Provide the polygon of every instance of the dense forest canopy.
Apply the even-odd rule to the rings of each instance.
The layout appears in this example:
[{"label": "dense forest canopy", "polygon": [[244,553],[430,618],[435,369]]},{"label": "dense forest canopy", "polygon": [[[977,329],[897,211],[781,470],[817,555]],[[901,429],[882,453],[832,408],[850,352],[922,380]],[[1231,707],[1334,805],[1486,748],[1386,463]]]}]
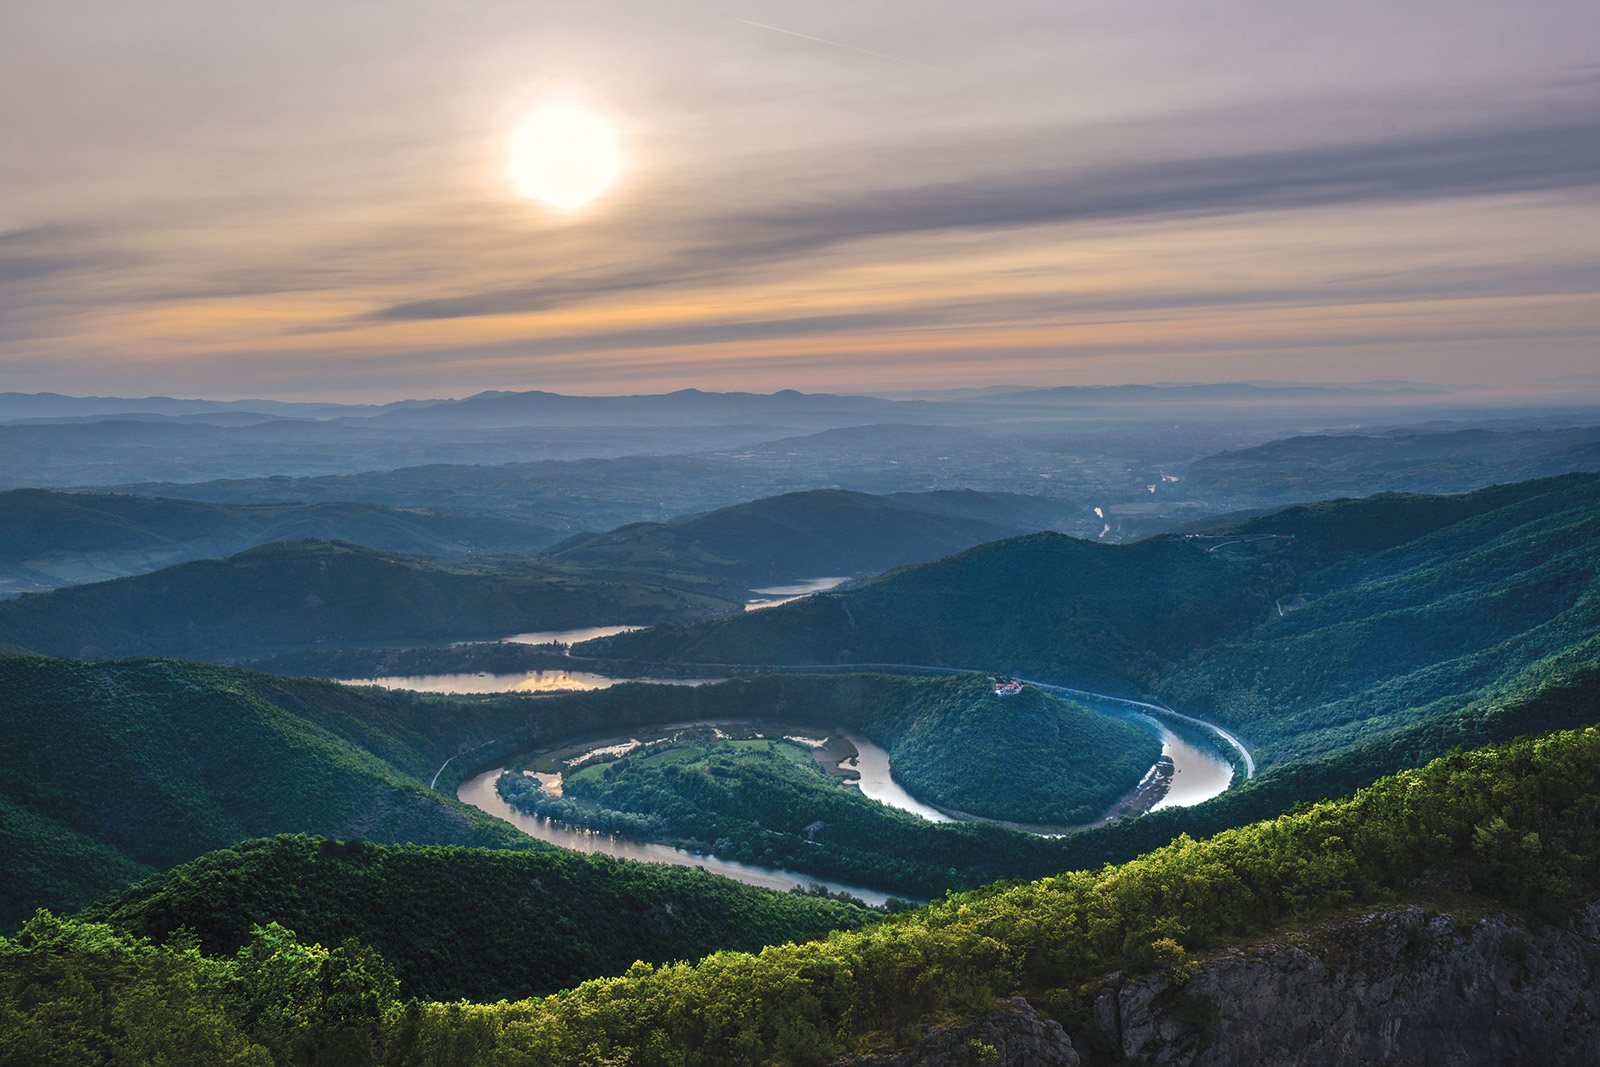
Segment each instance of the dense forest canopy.
[{"label": "dense forest canopy", "polygon": [[815,1064],[862,1042],[908,1039],[933,1015],[976,1011],[1019,989],[1046,1002],[1109,970],[1181,969],[1187,956],[1288,920],[1304,922],[1362,902],[1395,899],[1425,870],[1460,870],[1486,902],[1531,908],[1553,919],[1600,888],[1600,730],[1590,727],[1454,755],[1380,781],[1348,800],[1324,802],[1199,842],[1186,836],[1130,863],[967,893],[825,940],[771,946],[756,954],[720,952],[697,963],[634,964],[626,973],[541,999],[480,1005],[400,1002],[394,971],[378,953],[352,939],[330,948],[304,942],[278,923],[257,927],[235,955],[206,955],[185,935],[157,945],[106,925],[40,914],[0,946],[0,1055],[7,1062],[110,1064],[160,1048],[167,1056],[241,1064],[465,1064],[519,1062],[550,1064]]}]

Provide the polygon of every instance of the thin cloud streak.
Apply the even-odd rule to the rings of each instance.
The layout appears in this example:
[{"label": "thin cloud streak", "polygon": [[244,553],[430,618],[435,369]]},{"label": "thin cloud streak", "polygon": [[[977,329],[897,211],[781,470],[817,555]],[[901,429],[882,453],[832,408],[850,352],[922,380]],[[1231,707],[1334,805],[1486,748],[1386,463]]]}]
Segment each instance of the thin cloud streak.
[{"label": "thin cloud streak", "polygon": [[[1244,2],[1065,5],[1043,0],[979,7],[947,0],[876,6],[817,0],[799,17],[770,0],[541,4],[488,0],[459,9],[427,0],[334,6],[300,1],[222,9],[176,0],[21,7],[0,39],[0,89],[29,105],[1,114],[0,309],[0,365],[12,387],[67,389],[116,374],[149,377],[137,391],[308,392],[340,380],[388,390],[396,374],[426,393],[687,378],[704,387],[827,389],[889,383],[932,367],[945,384],[978,384],[1000,373],[1069,381],[1090,366],[1155,377],[1339,377],[1347,354],[1393,375],[1457,382],[1587,370],[1600,347],[1600,115],[1593,50],[1600,10],[1591,0],[1551,0],[1526,10],[1487,0],[1432,0],[1338,8]],[[555,220],[517,198],[506,180],[506,139],[528,110],[551,98],[579,100],[612,118],[629,152],[626,178],[589,211]]]},{"label": "thin cloud streak", "polygon": [[770,229],[786,235],[760,247],[767,251],[796,250],[865,236],[974,228],[1002,228],[1114,219],[1130,221],[1198,215],[1213,215],[1587,188],[1600,185],[1600,113],[1585,113],[1563,121],[1531,127],[1517,121],[1493,128],[1438,135],[1402,144],[1374,142],[1281,152],[1237,154],[1089,170],[1064,169],[869,194],[853,203],[755,216],[726,224],[734,231]]},{"label": "thin cloud streak", "polygon": [[1276,152],[1239,153],[1093,168],[1063,168],[880,191],[803,208],[700,220],[693,229],[718,234],[722,240],[673,251],[670,264],[613,275],[566,276],[515,289],[407,301],[374,310],[372,318],[414,320],[513,314],[559,307],[570,301],[623,290],[702,283],[757,264],[770,263],[864,239],[959,230],[997,230],[1091,222],[1142,223],[1176,217],[1198,217],[1588,189],[1600,186],[1600,113],[1586,112],[1534,126],[1516,116],[1486,128],[1438,133],[1399,143],[1392,139]]}]

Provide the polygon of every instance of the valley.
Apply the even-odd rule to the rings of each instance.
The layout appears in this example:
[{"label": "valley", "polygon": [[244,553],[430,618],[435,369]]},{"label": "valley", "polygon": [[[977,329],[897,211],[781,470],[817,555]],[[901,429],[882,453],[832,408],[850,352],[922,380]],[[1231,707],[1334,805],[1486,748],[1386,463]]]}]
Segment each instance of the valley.
[{"label": "valley", "polygon": [[0,7],[0,361],[0,1067],[1600,1067],[1600,123],[1600,3],[803,3],[73,2]]},{"label": "valley", "polygon": [[[0,763],[0,842],[15,859],[0,889],[0,919],[14,931],[114,929],[109,937],[175,938],[188,926],[212,959],[301,952],[296,936],[338,945],[339,961],[374,947],[424,1020],[440,998],[467,997],[505,1049],[523,1040],[486,1002],[499,997],[538,1018],[544,992],[594,998],[599,978],[640,989],[670,972],[672,996],[688,995],[703,967],[777,967],[790,941],[826,960],[905,936],[995,994],[1024,989],[1036,1004],[1066,1004],[1058,990],[1109,965],[1147,969],[1244,933],[1414,891],[1367,851],[1354,867],[1249,885],[1256,919],[1227,919],[1257,836],[1354,802],[1337,799],[1440,760],[1428,781],[1460,800],[1459,751],[1524,769],[1542,744],[1577,752],[1597,717],[1600,475],[1574,472],[1448,495],[1382,493],[1220,516],[1145,537],[1061,498],[993,491],[800,491],[586,533],[491,497],[408,498],[402,472],[368,503],[231,502],[20,491],[0,499],[26,537],[0,554],[16,580],[54,588],[0,601],[0,675],[12,743]],[[1054,885],[1120,884],[1150,863],[1190,864],[1188,849],[1224,849],[1229,859],[1193,859],[1216,885],[1203,918],[1159,893],[1136,907],[1162,919],[1149,929],[1128,918],[1077,964],[1026,939]],[[1468,482],[1493,465],[1494,445],[1449,433],[1424,447],[1410,436],[1265,444],[1237,459],[1195,464],[1194,480],[1317,456],[1353,472],[1401,467],[1433,480],[1423,458],[1458,454]],[[1563,859],[1506,860],[1490,816],[1435,824],[1485,901],[1554,908],[1553,879],[1589,877]],[[871,1024],[828,1022],[832,1049],[986,1001],[940,992]],[[1558,453],[1583,467],[1583,435],[1517,430],[1516,463]],[[1540,835],[1587,810],[1537,771]],[[947,909],[1019,909],[980,936]],[[992,941],[1030,961],[1005,978],[978,959]],[[391,902],[393,920],[348,904],[357,894]],[[772,1037],[744,1036],[781,1061]],[[552,1033],[584,1032],[563,1014]],[[279,532],[339,535],[270,541]]]}]

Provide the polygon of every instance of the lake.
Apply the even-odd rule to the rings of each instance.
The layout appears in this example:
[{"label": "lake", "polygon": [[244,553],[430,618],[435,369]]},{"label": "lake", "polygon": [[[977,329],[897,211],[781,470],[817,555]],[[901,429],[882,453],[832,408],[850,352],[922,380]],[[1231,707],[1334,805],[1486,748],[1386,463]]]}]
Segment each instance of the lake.
[{"label": "lake", "polygon": [[512,635],[501,640],[508,643],[543,645],[557,643],[570,645],[593,639],[625,633],[644,628],[637,625],[613,625],[609,626],[595,626],[575,629],[532,632]]},{"label": "lake", "polygon": [[482,694],[505,692],[549,693],[595,690],[626,682],[672,685],[701,685],[724,679],[617,678],[590,672],[561,669],[549,669],[528,672],[497,674],[484,672],[411,676],[393,676],[357,679],[338,679],[342,684],[379,686],[388,689],[401,689],[427,693]]},{"label": "lake", "polygon": [[833,576],[807,579],[793,583],[750,590],[758,596],[748,601],[744,607],[745,612],[773,607],[796,600],[813,593],[826,591],[835,588],[849,579],[843,576]]}]

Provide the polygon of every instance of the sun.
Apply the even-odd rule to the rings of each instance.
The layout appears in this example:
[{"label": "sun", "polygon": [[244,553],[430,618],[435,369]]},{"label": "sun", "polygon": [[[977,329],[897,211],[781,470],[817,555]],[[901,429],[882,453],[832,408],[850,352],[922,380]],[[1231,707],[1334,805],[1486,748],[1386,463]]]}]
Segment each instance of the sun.
[{"label": "sun", "polygon": [[525,197],[565,213],[591,203],[612,184],[621,166],[616,134],[597,114],[569,107],[549,107],[534,113],[512,137],[510,153],[510,174],[516,188]]}]

